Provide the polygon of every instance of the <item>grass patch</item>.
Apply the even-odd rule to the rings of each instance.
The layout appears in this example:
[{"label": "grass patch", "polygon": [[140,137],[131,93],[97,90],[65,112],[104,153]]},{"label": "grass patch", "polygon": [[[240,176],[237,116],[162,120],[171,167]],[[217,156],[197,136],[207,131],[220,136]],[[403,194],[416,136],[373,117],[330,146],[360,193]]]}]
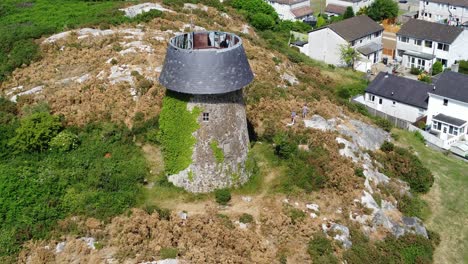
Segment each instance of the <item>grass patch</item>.
[{"label": "grass patch", "polygon": [[176,248],[171,247],[167,247],[165,248],[161,248],[159,254],[162,260],[163,259],[175,259],[178,255],[178,249]]},{"label": "grass patch", "polygon": [[468,163],[453,157],[447,156],[426,146],[414,137],[411,132],[394,129],[394,133],[398,135],[400,144],[408,147],[412,147],[418,156],[431,171],[434,175],[435,181],[434,186],[428,194],[422,196],[422,199],[428,202],[432,213],[425,222],[427,227],[441,235],[441,242],[435,253],[434,260],[435,263],[468,263],[468,230],[464,227],[466,226],[465,219],[468,219],[468,196],[464,195],[468,186],[468,177],[466,177],[466,171],[468,171]]}]

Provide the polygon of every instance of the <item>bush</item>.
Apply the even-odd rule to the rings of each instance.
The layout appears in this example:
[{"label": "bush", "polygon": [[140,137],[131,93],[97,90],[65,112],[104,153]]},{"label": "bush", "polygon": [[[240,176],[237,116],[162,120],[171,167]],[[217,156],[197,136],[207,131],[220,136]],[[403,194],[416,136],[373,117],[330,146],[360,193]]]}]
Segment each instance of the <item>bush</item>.
[{"label": "bush", "polygon": [[364,171],[365,170],[361,167],[357,167],[359,168],[355,168],[354,172],[356,176],[363,178],[365,178]]},{"label": "bush", "polygon": [[391,122],[386,119],[378,117],[376,117],[375,120],[376,125],[377,125],[383,129],[388,132],[390,132],[393,126]]},{"label": "bush", "polygon": [[245,224],[252,223],[253,221],[253,216],[249,214],[245,213],[244,213],[240,216],[239,221],[240,222]]},{"label": "bush", "polygon": [[390,176],[399,178],[408,183],[413,191],[423,193],[427,193],[434,182],[434,178],[431,172],[425,167],[417,156],[405,149],[394,146],[394,150],[390,151],[391,147],[387,148],[385,155],[377,156],[378,161],[384,165],[384,173]]},{"label": "bush", "polygon": [[432,82],[431,78],[428,74],[422,73],[418,76],[418,80],[423,82],[430,83]]},{"label": "bush", "polygon": [[414,137],[419,141],[423,143],[425,143],[425,139],[423,135],[418,131],[417,130],[413,132]]},{"label": "bush", "polygon": [[176,248],[170,247],[166,247],[168,248],[161,248],[159,254],[162,260],[163,259],[175,259],[178,255],[178,249]]},{"label": "bush", "polygon": [[262,31],[264,30],[271,29],[274,27],[275,23],[274,19],[270,16],[262,13],[258,13],[254,15],[253,14],[251,21],[252,26],[253,26],[257,29]]},{"label": "bush", "polygon": [[49,146],[51,150],[59,151],[60,152],[66,152],[75,149],[79,146],[79,140],[78,136],[68,131],[62,131],[50,141]]},{"label": "bush", "polygon": [[416,75],[420,75],[422,72],[422,70],[418,68],[414,67],[411,67],[410,72],[411,74]]},{"label": "bush", "polygon": [[433,64],[432,69],[432,75],[436,75],[442,72],[443,70],[443,66],[441,62],[439,61],[437,61]]},{"label": "bush", "polygon": [[306,216],[305,212],[299,209],[291,207],[288,211],[288,215],[290,218],[292,223],[294,224],[298,223],[298,222],[303,220]]},{"label": "bush", "polygon": [[468,60],[463,60],[459,61],[459,73],[461,73],[468,74]]},{"label": "bush", "polygon": [[273,141],[275,145],[275,154],[281,158],[283,159],[287,159],[294,155],[297,151],[298,146],[289,138],[287,134],[281,133],[274,135]]},{"label": "bush", "polygon": [[215,198],[216,202],[222,205],[227,205],[228,203],[231,199],[231,194],[229,190],[230,189],[218,189],[216,190],[215,191]]},{"label": "bush", "polygon": [[394,144],[388,141],[384,141],[381,147],[380,146],[380,150],[384,151],[385,152],[392,152],[394,149]]},{"label": "bush", "polygon": [[11,140],[9,144],[18,151],[23,152],[29,151],[40,152],[48,149],[49,143],[52,138],[55,137],[62,128],[62,125],[60,121],[58,116],[54,116],[47,113],[37,113],[26,117],[21,120],[21,124],[19,128],[15,130],[16,134]]},{"label": "bush", "polygon": [[[314,263],[339,263],[337,259],[333,254],[334,252],[332,244],[330,240],[326,238],[324,234],[316,232],[313,236],[313,238],[309,241],[307,251],[311,257]],[[327,259],[330,262],[322,262]]]},{"label": "bush", "polygon": [[429,213],[429,209],[428,204],[417,195],[418,194],[413,194],[412,196],[406,195],[400,196],[399,198],[397,194],[396,197],[398,201],[398,208],[404,215],[412,217],[414,216],[419,218],[425,220]]},{"label": "bush", "polygon": [[345,88],[342,88],[338,90],[337,94],[340,98],[345,99],[349,99],[351,96],[351,94],[349,90]]},{"label": "bush", "polygon": [[132,18],[131,21],[133,21],[139,23],[145,22],[149,22],[155,18],[164,16],[163,15],[163,12],[158,10],[149,10],[148,12],[144,12]]}]

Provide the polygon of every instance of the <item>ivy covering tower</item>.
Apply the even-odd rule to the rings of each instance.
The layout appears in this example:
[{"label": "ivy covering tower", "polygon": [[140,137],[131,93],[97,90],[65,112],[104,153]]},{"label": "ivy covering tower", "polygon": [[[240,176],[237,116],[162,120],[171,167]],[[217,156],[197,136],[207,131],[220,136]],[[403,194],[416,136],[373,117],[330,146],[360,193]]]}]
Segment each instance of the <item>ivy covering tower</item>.
[{"label": "ivy covering tower", "polygon": [[215,189],[234,186],[246,182],[250,175],[248,156],[249,142],[245,107],[242,95],[242,88],[250,83],[253,79],[253,74],[245,54],[241,38],[231,33],[210,31],[185,33],[172,38],[169,43],[165,60],[159,80],[168,90],[164,99],[160,119],[160,140],[163,144],[164,158],[169,181],[176,185],[192,192],[209,192]]}]

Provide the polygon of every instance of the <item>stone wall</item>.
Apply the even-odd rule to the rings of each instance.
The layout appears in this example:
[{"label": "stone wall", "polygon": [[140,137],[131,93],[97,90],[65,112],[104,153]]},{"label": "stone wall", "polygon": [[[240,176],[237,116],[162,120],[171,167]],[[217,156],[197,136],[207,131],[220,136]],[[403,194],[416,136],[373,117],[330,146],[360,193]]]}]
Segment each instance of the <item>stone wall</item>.
[{"label": "stone wall", "polygon": [[[188,110],[192,110],[195,107],[199,107],[203,110],[198,119],[200,127],[194,134],[197,140],[192,157],[192,164],[186,169],[174,175],[169,175],[169,181],[175,185],[183,188],[191,192],[209,192],[216,189],[238,185],[246,182],[250,176],[245,167],[249,146],[249,142],[246,117],[245,107],[242,96],[242,91],[239,90],[234,92],[217,95],[194,95],[190,100],[187,106]],[[209,144],[213,142],[217,142],[218,147],[222,150],[224,158],[222,162],[218,163],[215,158],[212,147]],[[208,113],[208,121],[203,121],[203,113]]]}]

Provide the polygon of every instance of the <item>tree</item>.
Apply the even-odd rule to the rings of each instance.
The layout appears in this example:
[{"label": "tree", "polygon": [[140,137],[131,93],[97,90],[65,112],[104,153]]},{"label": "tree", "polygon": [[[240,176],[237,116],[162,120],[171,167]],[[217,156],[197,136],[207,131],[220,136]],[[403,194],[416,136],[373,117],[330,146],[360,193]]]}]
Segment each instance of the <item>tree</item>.
[{"label": "tree", "polygon": [[346,19],[350,18],[355,16],[353,9],[351,6],[348,6],[346,9],[345,13],[343,14],[343,18]]},{"label": "tree", "polygon": [[354,67],[355,62],[359,60],[360,56],[358,52],[353,48],[349,45],[341,45],[340,48],[340,57],[343,62],[349,67]]},{"label": "tree", "polygon": [[47,113],[42,112],[33,114],[22,119],[20,126],[15,132],[16,132],[15,136],[10,140],[9,144],[14,148],[19,151],[23,152],[28,151],[43,151],[48,149],[49,144],[50,140],[56,136],[62,128],[62,125],[58,116],[54,116]]},{"label": "tree", "polygon": [[384,19],[395,18],[398,16],[398,12],[399,10],[397,2],[396,2],[392,0],[375,0],[370,6],[367,12],[367,15],[371,18],[376,21],[380,21]]},{"label": "tree", "polygon": [[442,72],[443,70],[443,66],[441,62],[439,61],[437,61],[433,64],[432,69],[432,75],[436,75]]},{"label": "tree", "polygon": [[263,13],[258,13],[254,15],[253,14],[251,21],[252,26],[253,26],[257,29],[262,31],[264,30],[271,29],[274,27],[275,23],[274,19],[270,16]]},{"label": "tree", "polygon": [[358,15],[367,15],[368,13],[369,7],[367,6],[360,8],[356,14],[356,15],[360,16]]}]

